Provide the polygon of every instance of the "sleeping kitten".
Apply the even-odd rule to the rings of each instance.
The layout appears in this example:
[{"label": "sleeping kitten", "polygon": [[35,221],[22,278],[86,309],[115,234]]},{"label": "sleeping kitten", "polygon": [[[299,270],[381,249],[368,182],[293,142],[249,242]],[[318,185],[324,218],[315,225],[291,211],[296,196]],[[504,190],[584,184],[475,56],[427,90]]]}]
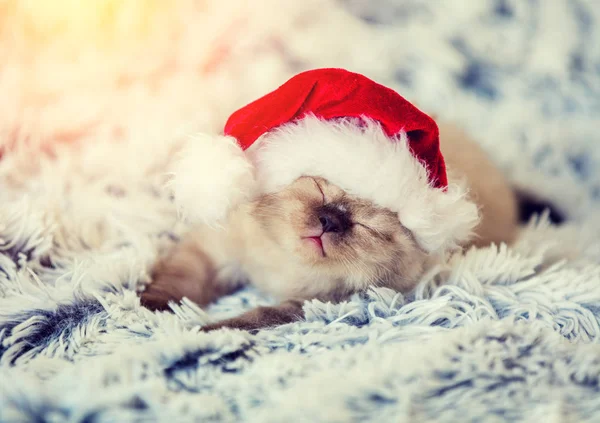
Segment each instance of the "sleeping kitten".
[{"label": "sleeping kitten", "polygon": [[[231,214],[224,231],[201,225],[195,228],[164,258],[154,268],[151,283],[141,295],[142,304],[151,309],[168,309],[168,303],[186,297],[202,306],[206,305],[250,282],[280,300],[280,305],[273,307],[261,307],[235,318],[204,327],[209,330],[225,327],[254,330],[302,319],[302,305],[305,300],[339,301],[370,286],[385,286],[401,292],[407,292],[414,288],[423,272],[435,257],[431,257],[418,245],[410,231],[403,227],[396,213],[351,195],[323,178],[305,175],[278,192],[260,197],[235,209]],[[479,147],[462,132],[451,125],[440,125],[440,141],[450,180],[465,179],[470,189],[470,196],[480,208],[480,221],[470,242],[462,247],[513,241],[517,233],[517,200],[506,179]]]}]

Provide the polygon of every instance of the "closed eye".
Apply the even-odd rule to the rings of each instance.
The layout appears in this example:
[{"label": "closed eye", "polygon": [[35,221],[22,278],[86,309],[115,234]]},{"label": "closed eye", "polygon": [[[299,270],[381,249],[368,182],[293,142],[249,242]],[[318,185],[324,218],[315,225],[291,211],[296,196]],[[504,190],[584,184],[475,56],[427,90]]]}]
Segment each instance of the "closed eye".
[{"label": "closed eye", "polygon": [[377,235],[381,234],[380,233],[374,229],[367,225],[359,222],[355,222],[356,225],[360,226]]},{"label": "closed eye", "polygon": [[390,236],[367,225],[363,223],[357,222],[355,222],[355,225],[360,226],[366,229],[378,238],[388,241],[390,240]]}]

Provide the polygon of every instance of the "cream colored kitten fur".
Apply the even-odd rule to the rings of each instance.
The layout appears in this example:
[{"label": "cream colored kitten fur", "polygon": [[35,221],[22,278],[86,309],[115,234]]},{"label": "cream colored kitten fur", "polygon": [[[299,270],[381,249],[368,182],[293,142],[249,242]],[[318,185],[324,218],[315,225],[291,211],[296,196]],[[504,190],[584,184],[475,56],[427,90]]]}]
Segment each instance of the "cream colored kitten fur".
[{"label": "cream colored kitten fur", "polygon": [[[213,329],[224,326],[253,329],[294,320],[301,317],[302,300],[317,299],[338,301],[371,285],[386,286],[402,292],[412,290],[431,258],[417,243],[410,232],[402,226],[396,214],[347,193],[324,179],[306,175],[275,194],[263,196],[234,210],[224,231],[202,226],[195,227],[154,269],[152,282],[142,294],[142,303],[152,309],[167,309],[169,301],[178,301],[185,296],[201,305],[205,305],[247,283],[251,283],[283,302],[280,307],[264,308],[209,328]],[[481,246],[491,243],[512,242],[517,233],[517,201],[507,181],[477,144],[452,125],[440,124],[441,150],[446,160],[449,180],[466,180],[473,198],[481,210],[481,219],[470,244]]]},{"label": "cream colored kitten fur", "polygon": [[470,242],[478,246],[483,246],[499,242],[511,243],[516,237],[518,228],[517,215],[517,200],[515,194],[503,173],[499,170],[477,143],[469,137],[466,133],[455,126],[447,123],[438,123],[440,134],[440,146],[447,165],[448,176],[451,181],[464,177],[470,189],[470,196],[480,208],[481,216],[481,222],[475,230],[475,237]]}]

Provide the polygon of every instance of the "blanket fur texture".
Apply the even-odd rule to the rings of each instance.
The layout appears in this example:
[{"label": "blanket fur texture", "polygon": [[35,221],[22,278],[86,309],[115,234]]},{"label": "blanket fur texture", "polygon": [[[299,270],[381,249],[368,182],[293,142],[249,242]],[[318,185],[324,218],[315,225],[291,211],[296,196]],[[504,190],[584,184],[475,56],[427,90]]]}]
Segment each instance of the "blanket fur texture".
[{"label": "blanket fur texture", "polygon": [[[0,1],[0,416],[0,422],[111,421],[314,422],[386,421],[598,421],[600,417],[600,223],[596,213],[600,199],[600,156],[598,126],[600,111],[600,7],[595,0],[557,0],[549,3],[500,0],[437,2],[433,0],[263,0],[256,2],[233,0],[123,2],[115,0],[4,1]],[[140,308],[138,294],[158,253],[173,244],[186,230],[164,190],[165,172],[183,138],[197,131],[218,131],[230,112],[305,69],[328,66],[349,68],[393,88],[425,110],[461,125],[486,149],[516,185],[554,201],[569,218],[563,226],[552,226],[544,215],[532,220],[511,248],[501,245],[465,251],[425,275],[410,296],[379,287],[339,304],[305,302],[306,320],[253,334],[237,331],[200,332],[201,326],[274,301],[249,288],[204,309],[185,301],[171,313]]]}]

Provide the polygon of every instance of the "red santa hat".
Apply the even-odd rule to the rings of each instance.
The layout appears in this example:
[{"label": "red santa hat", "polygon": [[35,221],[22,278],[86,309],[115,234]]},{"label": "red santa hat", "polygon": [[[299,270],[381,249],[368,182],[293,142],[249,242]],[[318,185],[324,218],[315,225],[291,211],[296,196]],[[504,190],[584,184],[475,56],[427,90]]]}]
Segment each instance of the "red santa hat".
[{"label": "red santa hat", "polygon": [[341,69],[317,69],[298,74],[275,90],[233,113],[226,123],[223,136],[201,135],[189,142],[175,167],[172,187],[176,203],[189,218],[212,224],[223,220],[231,208],[258,195],[277,191],[304,175],[322,177],[350,193],[396,212],[401,223],[410,230],[423,249],[429,252],[442,251],[458,245],[469,237],[478,220],[476,205],[467,199],[463,184],[448,183],[445,164],[439,146],[439,132],[436,122],[394,91],[358,74]]}]

